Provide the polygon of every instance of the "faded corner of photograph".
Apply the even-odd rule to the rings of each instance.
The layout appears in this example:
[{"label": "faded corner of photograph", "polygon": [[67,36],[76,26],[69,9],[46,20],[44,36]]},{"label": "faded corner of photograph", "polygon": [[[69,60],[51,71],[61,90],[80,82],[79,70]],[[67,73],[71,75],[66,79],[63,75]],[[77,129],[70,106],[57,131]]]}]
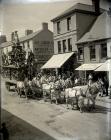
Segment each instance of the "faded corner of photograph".
[{"label": "faded corner of photograph", "polygon": [[1,140],[111,140],[111,1],[109,0],[23,0],[0,0],[0,114],[0,136]]}]

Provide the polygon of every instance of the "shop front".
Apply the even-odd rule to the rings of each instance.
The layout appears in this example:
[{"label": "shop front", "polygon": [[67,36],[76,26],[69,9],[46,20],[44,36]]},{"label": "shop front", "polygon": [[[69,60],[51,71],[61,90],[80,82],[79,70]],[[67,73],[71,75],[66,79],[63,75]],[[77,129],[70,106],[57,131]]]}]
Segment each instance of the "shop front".
[{"label": "shop front", "polygon": [[75,52],[69,52],[71,53],[56,54],[51,57],[41,68],[41,70],[45,71],[54,72],[55,70],[56,75],[58,75],[64,73],[68,75],[71,75],[69,74],[74,73],[74,67],[76,67],[77,61]]}]

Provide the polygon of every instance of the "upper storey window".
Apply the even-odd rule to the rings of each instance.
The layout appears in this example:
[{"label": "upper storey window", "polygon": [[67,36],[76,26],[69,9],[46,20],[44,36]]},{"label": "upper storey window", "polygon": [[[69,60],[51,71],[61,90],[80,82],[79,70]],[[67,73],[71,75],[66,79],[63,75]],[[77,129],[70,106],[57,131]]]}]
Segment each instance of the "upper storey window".
[{"label": "upper storey window", "polygon": [[91,60],[95,60],[96,58],[96,51],[95,46],[90,46],[90,58]]},{"label": "upper storey window", "polygon": [[107,56],[107,45],[108,44],[104,43],[102,44],[101,45],[101,58],[106,58]]},{"label": "upper storey window", "polygon": [[61,41],[58,41],[58,53],[61,53]]},{"label": "upper storey window", "polygon": [[57,22],[57,33],[59,34],[61,30],[60,26],[60,22],[61,21]]},{"label": "upper storey window", "polygon": [[83,47],[79,48],[78,49],[78,58],[79,60],[83,60],[83,56],[84,52],[83,51]]},{"label": "upper storey window", "polygon": [[66,40],[63,40],[63,52],[66,52]]},{"label": "upper storey window", "polygon": [[70,37],[68,40],[68,51],[72,51],[72,39]]},{"label": "upper storey window", "polygon": [[67,20],[67,30],[71,30],[71,17],[68,17]]}]

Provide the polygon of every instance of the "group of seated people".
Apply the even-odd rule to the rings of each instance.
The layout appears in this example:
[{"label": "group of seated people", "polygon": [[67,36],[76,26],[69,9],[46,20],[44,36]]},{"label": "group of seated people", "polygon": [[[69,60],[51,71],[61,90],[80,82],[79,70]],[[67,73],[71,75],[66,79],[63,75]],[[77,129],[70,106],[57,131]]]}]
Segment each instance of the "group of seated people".
[{"label": "group of seated people", "polygon": [[[81,81],[81,79],[77,77],[73,77],[73,78],[70,76],[68,76],[64,74],[59,75],[49,74],[44,74],[38,73],[31,81],[29,80],[30,85],[31,86],[34,88],[35,86],[41,88],[42,88],[42,84],[47,84],[54,83],[55,87],[59,87],[59,89],[64,90],[65,88],[69,88],[80,85]],[[26,80],[24,81],[27,81],[28,79]]]}]

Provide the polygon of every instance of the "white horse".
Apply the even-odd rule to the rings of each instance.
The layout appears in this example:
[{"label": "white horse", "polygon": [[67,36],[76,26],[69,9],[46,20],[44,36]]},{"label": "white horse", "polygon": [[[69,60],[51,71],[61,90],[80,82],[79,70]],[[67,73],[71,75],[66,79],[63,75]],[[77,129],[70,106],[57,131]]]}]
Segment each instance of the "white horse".
[{"label": "white horse", "polygon": [[23,91],[25,95],[25,86],[23,81],[18,81],[17,84],[17,92],[19,96],[20,94],[20,98],[21,96],[23,93]]},{"label": "white horse", "polygon": [[80,86],[76,87],[67,89],[65,91],[66,104],[68,108],[68,100],[71,99],[72,99],[72,103],[74,99],[75,100],[77,101],[77,105],[80,109],[80,112],[83,112],[83,109],[86,104],[86,106],[89,110],[90,107],[95,108],[95,100],[100,89],[100,88],[97,82],[95,83],[93,83],[90,87],[86,85],[87,86],[78,87]]},{"label": "white horse", "polygon": [[[72,108],[73,109],[76,104],[76,108],[78,108],[78,106],[80,103],[78,105],[78,98],[80,100],[81,98],[81,102],[83,102],[82,91],[81,89],[67,88],[69,89],[65,89],[65,96],[67,108],[69,108],[68,105],[68,104],[70,100]],[[80,107],[80,106],[79,105],[79,107]]]},{"label": "white horse", "polygon": [[42,84],[42,88],[43,92],[44,101],[46,101],[46,98],[51,98],[51,93],[52,85],[50,84]]},{"label": "white horse", "polygon": [[27,88],[25,85],[24,81],[18,81],[17,84],[17,91],[19,96],[20,94],[20,98],[22,95],[25,95],[26,98],[28,98],[28,93],[29,95],[28,90],[29,92],[29,87],[31,87],[32,83],[32,81],[27,81]]},{"label": "white horse", "polygon": [[54,99],[56,102],[57,105],[58,103],[58,94],[56,90],[55,89],[55,83],[53,82],[48,83],[50,84],[42,84],[43,94],[44,100],[45,102],[47,97],[50,98],[50,99],[51,104]]}]

